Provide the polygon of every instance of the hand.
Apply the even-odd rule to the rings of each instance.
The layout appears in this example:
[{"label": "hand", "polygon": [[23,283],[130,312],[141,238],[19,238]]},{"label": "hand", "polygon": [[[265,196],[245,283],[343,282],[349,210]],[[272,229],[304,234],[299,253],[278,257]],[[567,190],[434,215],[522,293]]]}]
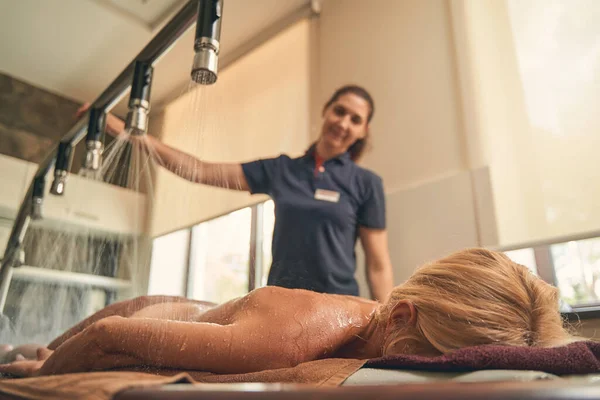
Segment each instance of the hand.
[{"label": "hand", "polygon": [[96,338],[98,322],[96,322],[67,340],[58,347],[40,368],[39,375],[49,375],[91,371],[94,362],[103,357],[103,352],[97,344]]},{"label": "hand", "polygon": [[39,348],[37,351],[37,360],[27,360],[17,356],[18,360],[7,364],[0,365],[0,373],[6,373],[20,377],[28,377],[39,376],[42,367],[46,360],[54,352],[46,348]]},{"label": "hand", "polygon": [[[114,334],[119,332],[121,322],[128,319],[118,316],[111,316],[97,321],[61,344],[39,369],[39,375],[49,375],[86,372],[116,368],[140,365],[139,360],[116,349],[110,347],[110,341]],[[109,352],[104,351],[108,346]]]}]

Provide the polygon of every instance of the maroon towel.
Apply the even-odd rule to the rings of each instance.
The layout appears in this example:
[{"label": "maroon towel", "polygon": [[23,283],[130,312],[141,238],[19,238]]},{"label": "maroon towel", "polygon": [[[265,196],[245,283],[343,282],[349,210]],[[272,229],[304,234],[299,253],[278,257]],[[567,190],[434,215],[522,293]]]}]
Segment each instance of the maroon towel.
[{"label": "maroon towel", "polygon": [[412,355],[404,355],[386,356],[369,360],[364,367],[452,372],[458,372],[489,369],[531,370],[542,371],[556,375],[600,373],[600,343],[588,341],[580,341],[562,347],[548,348],[535,348],[491,345],[477,346],[460,349],[450,354],[434,357],[427,357]]}]

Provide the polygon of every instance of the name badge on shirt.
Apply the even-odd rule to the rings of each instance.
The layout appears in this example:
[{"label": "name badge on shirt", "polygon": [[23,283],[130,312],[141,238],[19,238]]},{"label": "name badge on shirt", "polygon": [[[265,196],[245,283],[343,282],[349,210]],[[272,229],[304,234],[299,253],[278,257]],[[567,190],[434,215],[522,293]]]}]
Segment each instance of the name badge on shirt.
[{"label": "name badge on shirt", "polygon": [[340,193],[338,192],[328,190],[320,189],[315,190],[315,194],[314,198],[318,200],[327,201],[331,202],[336,203],[339,201],[340,197]]}]

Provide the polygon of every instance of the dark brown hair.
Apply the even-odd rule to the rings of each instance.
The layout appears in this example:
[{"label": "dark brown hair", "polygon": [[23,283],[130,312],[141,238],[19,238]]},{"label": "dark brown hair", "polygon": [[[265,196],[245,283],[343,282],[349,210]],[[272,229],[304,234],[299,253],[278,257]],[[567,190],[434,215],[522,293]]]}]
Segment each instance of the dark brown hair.
[{"label": "dark brown hair", "polygon": [[[362,87],[355,85],[345,85],[345,86],[338,88],[331,97],[325,104],[323,108],[323,114],[325,110],[342,96],[346,94],[353,94],[365,100],[369,105],[370,110],[367,119],[367,124],[370,122],[374,114],[375,108],[373,99],[369,92]],[[363,138],[358,140],[349,147],[348,151],[352,160],[356,162],[361,158],[369,143],[369,133],[367,130],[367,135]]]}]

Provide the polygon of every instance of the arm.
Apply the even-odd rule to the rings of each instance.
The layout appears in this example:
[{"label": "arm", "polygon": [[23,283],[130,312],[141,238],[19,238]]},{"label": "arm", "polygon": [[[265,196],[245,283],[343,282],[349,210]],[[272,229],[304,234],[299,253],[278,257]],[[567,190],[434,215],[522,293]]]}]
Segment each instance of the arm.
[{"label": "arm", "polygon": [[[171,172],[189,181],[224,188],[235,189],[243,191],[250,191],[241,163],[210,163],[201,161],[190,155],[171,147],[148,135],[144,135],[140,137],[131,136],[129,139],[138,143],[162,166]],[[125,130],[125,122],[112,114],[108,113],[106,117],[106,132],[113,137],[119,136]],[[78,118],[89,109],[90,104],[86,103],[77,110],[76,117]]]},{"label": "arm", "polygon": [[366,257],[366,268],[367,278],[371,293],[374,298],[383,303],[393,288],[393,273],[388,246],[388,236],[386,230],[376,229],[371,229],[364,227],[360,227],[360,238]]},{"label": "arm", "polygon": [[81,332],[89,326],[100,320],[113,316],[129,317],[142,309],[153,305],[167,302],[172,303],[176,303],[183,302],[188,303],[192,302],[207,305],[214,306],[214,303],[203,302],[191,300],[183,297],[177,296],[151,295],[153,296],[142,296],[113,303],[102,309],[78,323],[56,338],[48,345],[48,349],[54,350],[71,337]]},{"label": "arm", "polygon": [[[169,146],[149,135],[145,135],[142,137],[133,137],[129,138],[136,141],[162,166],[171,172],[191,182],[204,184],[222,188],[235,189],[243,191],[249,191],[249,187],[242,169],[241,163],[210,163],[201,161],[194,157],[186,153]],[[106,126],[107,132],[112,136],[118,136],[125,128],[125,122],[111,114],[107,114],[107,122]]]},{"label": "arm", "polygon": [[203,184],[223,188],[234,189],[242,191],[249,191],[249,187],[241,165],[240,163],[212,163],[201,161],[194,157],[186,153],[169,146],[163,143],[151,136],[147,135],[142,139],[143,146],[159,164],[171,172],[191,182]]},{"label": "arm", "polygon": [[[189,370],[199,370],[217,373],[243,373],[275,368],[289,367],[302,361],[294,351],[294,347],[289,340],[280,340],[284,336],[278,327],[267,332],[252,323],[235,323],[231,325],[221,325],[209,323],[197,323],[140,318],[109,317],[96,323],[68,340],[55,351],[46,361],[40,371],[41,375],[60,374],[128,367],[147,366]],[[279,340],[270,340],[268,336],[274,332]]]}]

